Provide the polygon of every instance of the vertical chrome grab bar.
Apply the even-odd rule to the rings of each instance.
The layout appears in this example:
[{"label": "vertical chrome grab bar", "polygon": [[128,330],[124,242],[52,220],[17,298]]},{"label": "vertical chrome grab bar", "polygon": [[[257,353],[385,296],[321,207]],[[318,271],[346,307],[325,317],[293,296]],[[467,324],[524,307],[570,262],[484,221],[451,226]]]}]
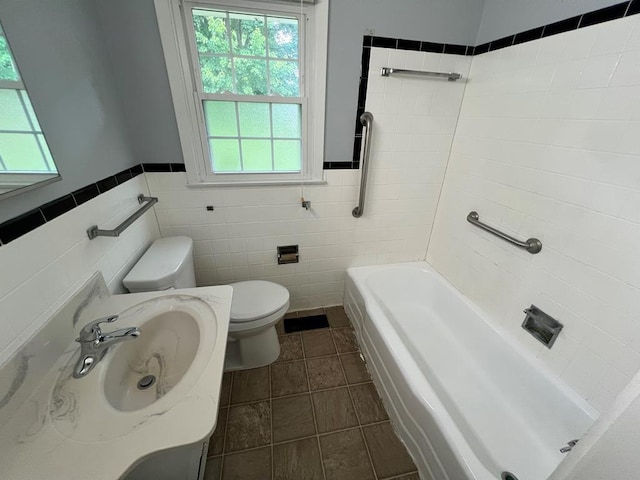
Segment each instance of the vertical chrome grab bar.
[{"label": "vertical chrome grab bar", "polygon": [[372,132],[373,116],[370,112],[364,112],[359,119],[362,124],[366,129],[366,134],[364,138],[364,144],[363,153],[361,161],[361,179],[358,205],[352,210],[352,215],[357,218],[361,217],[364,212],[364,206],[366,190],[371,139]]}]

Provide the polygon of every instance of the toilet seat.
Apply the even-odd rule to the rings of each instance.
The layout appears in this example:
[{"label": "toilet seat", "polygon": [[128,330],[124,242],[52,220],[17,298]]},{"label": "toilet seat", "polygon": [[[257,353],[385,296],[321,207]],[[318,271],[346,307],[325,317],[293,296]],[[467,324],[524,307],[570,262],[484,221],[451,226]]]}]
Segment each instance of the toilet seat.
[{"label": "toilet seat", "polygon": [[265,326],[282,318],[289,307],[289,293],[286,288],[278,284],[267,281],[256,280],[232,283],[233,291],[229,331],[234,332],[245,331]]},{"label": "toilet seat", "polygon": [[268,316],[251,321],[241,322],[235,322],[231,321],[229,325],[229,334],[242,334],[246,335],[251,333],[255,330],[259,330],[276,323],[285,315],[289,307],[289,302],[287,302],[281,309]]}]

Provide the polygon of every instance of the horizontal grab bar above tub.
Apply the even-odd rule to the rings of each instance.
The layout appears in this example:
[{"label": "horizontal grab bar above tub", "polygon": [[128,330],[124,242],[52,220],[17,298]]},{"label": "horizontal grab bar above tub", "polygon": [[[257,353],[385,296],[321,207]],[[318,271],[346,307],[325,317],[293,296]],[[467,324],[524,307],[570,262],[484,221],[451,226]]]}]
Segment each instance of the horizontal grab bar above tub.
[{"label": "horizontal grab bar above tub", "polygon": [[461,78],[461,74],[452,72],[444,72],[422,71],[414,70],[402,69],[387,67],[381,67],[381,76],[387,77],[393,74],[400,74],[417,76],[432,77],[439,77],[446,78],[450,81],[455,81]]},{"label": "horizontal grab bar above tub", "polygon": [[87,229],[87,236],[92,240],[99,236],[118,237],[136,220],[152,207],[152,206],[159,201],[157,197],[147,197],[141,194],[137,197],[139,205],[145,202],[148,202],[114,229],[110,230],[105,230],[99,229],[97,225],[95,225]]},{"label": "horizontal grab bar above tub", "polygon": [[542,248],[542,242],[536,238],[530,238],[525,241],[521,241],[494,228],[479,221],[479,216],[477,212],[473,211],[467,215],[467,221],[478,227],[491,233],[521,248],[525,249],[532,254],[536,254],[540,252]]}]

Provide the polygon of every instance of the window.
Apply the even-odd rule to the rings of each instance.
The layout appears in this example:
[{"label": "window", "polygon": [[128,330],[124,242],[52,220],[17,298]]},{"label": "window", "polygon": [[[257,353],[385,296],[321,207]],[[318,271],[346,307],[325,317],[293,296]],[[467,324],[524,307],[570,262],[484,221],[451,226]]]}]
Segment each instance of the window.
[{"label": "window", "polygon": [[313,5],[296,3],[236,2],[232,4],[199,2],[181,2],[176,9],[177,0],[156,0],[156,8],[189,181],[193,185],[229,183],[280,183],[322,180],[322,149],[324,124],[324,77],[326,69],[326,0],[322,0]]},{"label": "window", "polygon": [[38,122],[26,90],[14,61],[5,36],[0,25],[0,182],[3,190],[7,188],[8,183],[20,183],[21,176],[43,174],[57,174],[56,168]]}]

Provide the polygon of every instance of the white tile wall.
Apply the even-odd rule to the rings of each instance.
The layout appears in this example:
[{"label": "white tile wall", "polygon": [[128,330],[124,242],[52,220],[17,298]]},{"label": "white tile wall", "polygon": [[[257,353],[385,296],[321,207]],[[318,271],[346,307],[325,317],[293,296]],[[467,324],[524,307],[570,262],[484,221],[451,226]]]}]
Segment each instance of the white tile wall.
[{"label": "white tile wall", "polygon": [[7,361],[86,281],[97,270],[101,271],[112,293],[122,292],[121,280],[152,240],[159,237],[158,225],[153,211],[146,213],[118,238],[100,237],[90,242],[86,234],[86,229],[96,223],[102,228],[113,228],[139,207],[136,196],[141,193],[149,195],[145,177],[141,175],[99,196],[8,244],[0,247],[0,263],[2,270],[0,277],[0,365]]},{"label": "white tile wall", "polygon": [[[474,57],[427,259],[459,289],[488,312],[493,322],[562,378],[596,408],[603,410],[640,367],[640,322],[637,317],[640,294],[640,134],[640,16],[634,16]],[[524,308],[533,303],[564,323],[565,328],[552,350],[547,349],[520,328]],[[468,224],[465,219],[470,210],[477,210],[482,220],[523,239],[534,235],[543,241],[543,251],[537,255],[528,254]]]},{"label": "white tile wall", "polygon": [[[471,58],[455,56],[372,48],[367,107],[375,116],[369,181],[364,216],[356,220],[351,214],[358,197],[359,171],[341,170],[326,171],[327,185],[304,186],[303,197],[313,203],[309,212],[300,207],[301,186],[292,186],[201,189],[187,188],[185,175],[177,173],[146,173],[152,194],[160,198],[157,213],[162,236],[184,234],[194,238],[198,285],[208,285],[250,279],[266,279],[283,284],[291,291],[291,310],[341,304],[345,269],[350,266],[416,260],[424,258],[465,83],[379,77],[380,66],[457,69],[466,75]],[[290,244],[300,245],[300,264],[276,265],[276,246]],[[205,205],[214,205],[215,211],[208,212]]]}]

